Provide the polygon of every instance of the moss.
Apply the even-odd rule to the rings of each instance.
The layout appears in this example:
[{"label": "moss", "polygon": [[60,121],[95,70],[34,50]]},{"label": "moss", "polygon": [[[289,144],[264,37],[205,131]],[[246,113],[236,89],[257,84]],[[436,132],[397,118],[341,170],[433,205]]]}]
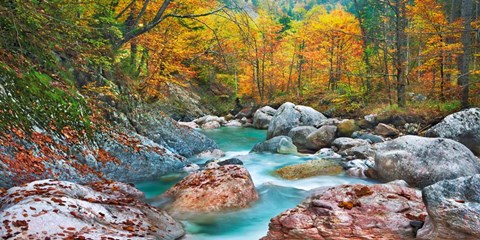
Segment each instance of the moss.
[{"label": "moss", "polygon": [[17,127],[29,131],[35,126],[47,129],[61,130],[67,126],[77,130],[88,130],[91,124],[89,118],[89,111],[86,102],[81,95],[76,92],[74,88],[58,81],[56,81],[50,76],[35,70],[29,70],[22,73],[18,73],[9,68],[4,65],[0,65],[0,84],[3,86],[4,92],[0,97],[0,129],[4,130],[13,127]]}]

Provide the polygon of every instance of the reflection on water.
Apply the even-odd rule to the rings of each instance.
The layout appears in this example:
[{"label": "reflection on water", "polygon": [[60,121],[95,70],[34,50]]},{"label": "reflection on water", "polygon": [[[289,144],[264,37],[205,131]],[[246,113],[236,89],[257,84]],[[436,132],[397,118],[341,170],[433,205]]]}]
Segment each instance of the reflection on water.
[{"label": "reflection on water", "polygon": [[[267,135],[265,131],[247,128],[222,128],[203,132],[208,136],[215,140],[221,149],[226,152],[225,159],[236,157],[243,161],[245,166],[250,173],[260,196],[259,200],[247,209],[223,213],[194,216],[183,222],[187,231],[186,239],[202,240],[221,239],[258,239],[266,235],[270,219],[285,210],[296,206],[308,195],[308,191],[319,187],[353,183],[371,184],[371,181],[349,177],[344,175],[315,177],[299,180],[285,180],[273,175],[273,171],[284,166],[311,160],[312,156],[304,155],[254,154],[249,154],[250,149],[257,143],[263,141]],[[138,183],[137,187],[144,192],[148,198],[152,198],[164,192],[186,175],[180,174],[173,174],[153,182]],[[197,163],[203,163],[204,159],[191,159]],[[154,205],[162,204],[157,201]]]}]

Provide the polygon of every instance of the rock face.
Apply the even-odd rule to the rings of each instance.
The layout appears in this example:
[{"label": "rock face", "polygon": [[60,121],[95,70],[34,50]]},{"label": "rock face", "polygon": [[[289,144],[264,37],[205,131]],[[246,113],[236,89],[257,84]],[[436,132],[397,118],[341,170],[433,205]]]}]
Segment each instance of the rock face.
[{"label": "rock face", "polygon": [[312,160],[304,163],[287,166],[282,168],[275,171],[276,174],[283,178],[288,179],[301,179],[315,176],[328,175],[335,175],[339,174],[343,172],[343,168],[339,164],[334,161],[328,160]]},{"label": "rock face", "polygon": [[292,139],[290,137],[284,136],[278,136],[261,143],[257,144],[253,147],[252,152],[263,152],[280,153],[282,154],[297,153],[297,148],[293,143]]},{"label": "rock face", "polygon": [[446,117],[439,123],[427,131],[426,134],[427,137],[439,137],[452,139],[457,141],[465,145],[473,152],[477,155],[480,155],[480,108],[470,108],[470,109],[458,112],[450,115]]},{"label": "rock face", "polygon": [[227,165],[214,168],[206,169],[189,175],[169,189],[163,196],[172,198],[172,202],[167,205],[167,211],[173,215],[182,218],[189,214],[216,212],[220,211],[245,208],[254,201],[258,199],[258,195],[256,191],[250,175],[244,167],[236,165]]},{"label": "rock face", "polygon": [[442,181],[424,188],[422,192],[424,201],[427,207],[428,215],[425,225],[418,231],[417,238],[424,239],[480,239],[480,175],[474,175],[474,176]]},{"label": "rock face", "polygon": [[[133,133],[130,135],[115,133],[108,134],[104,133],[99,133],[96,138],[96,142],[99,148],[95,157],[96,161],[89,162],[88,150],[82,153],[78,153],[79,162],[85,161],[87,166],[95,170],[102,172],[106,178],[124,182],[133,182],[157,179],[159,177],[169,173],[175,172],[184,167],[187,162],[184,158],[173,153],[164,147],[143,136]],[[56,171],[63,175],[68,175],[68,171],[59,167]],[[80,182],[86,183],[83,178],[79,176],[79,179],[73,178],[71,179]],[[70,179],[66,176],[60,179]]]},{"label": "rock face", "polygon": [[380,180],[389,181],[399,179],[404,180],[412,186],[421,187],[427,186],[442,180],[474,175],[480,172],[480,163],[470,150],[463,145],[450,139],[434,138],[427,138],[415,136],[404,136],[388,142],[377,144],[377,148],[375,158],[375,169],[379,176]]},{"label": "rock face", "polygon": [[129,182],[152,180],[169,173],[181,170],[187,162],[183,157],[176,154],[164,147],[143,136],[127,130],[123,132],[113,129],[94,133],[93,138],[88,141],[77,137],[79,133],[72,130],[68,132],[62,137],[38,128],[31,135],[29,139],[21,138],[22,133],[12,136],[11,140],[7,141],[0,136],[0,187],[7,188],[40,179],[53,178],[61,180],[76,182],[82,184],[107,179],[118,181]]},{"label": "rock face", "polygon": [[5,195],[0,198],[0,218],[2,222],[0,226],[0,237],[4,238],[27,239],[93,239],[109,238],[120,239],[177,239],[185,234],[181,224],[164,212],[141,201],[144,196],[142,192],[128,185],[120,183],[102,184],[96,184],[91,187],[78,185],[74,183],[50,180],[42,180],[30,183],[20,187],[15,187],[8,190]]},{"label": "rock face", "polygon": [[288,135],[292,140],[295,145],[299,149],[310,149],[310,144],[308,143],[307,136],[308,136],[313,132],[317,130],[315,127],[309,126],[299,126],[299,127],[292,128],[288,134]]},{"label": "rock face", "polygon": [[322,114],[312,108],[300,105],[296,106],[292,103],[286,102],[278,109],[269,125],[267,132],[267,139],[282,135],[286,136],[292,128],[299,126],[314,126],[320,124],[326,117]]},{"label": "rock face", "polygon": [[337,127],[332,125],[324,125],[307,136],[308,147],[312,149],[319,149],[327,147],[330,147],[331,143],[335,140],[336,133],[337,131]]},{"label": "rock face", "polygon": [[151,109],[137,108],[129,114],[129,118],[138,133],[151,139],[155,142],[168,148],[172,151],[186,157],[192,156],[206,150],[211,150],[217,148],[216,143],[199,132],[187,127],[181,126],[173,120],[159,112],[152,111]]},{"label": "rock face", "polygon": [[266,106],[261,108],[256,111],[253,117],[253,125],[255,128],[262,129],[267,129],[271,121],[277,110],[276,110],[269,106]]},{"label": "rock face", "polygon": [[269,232],[262,240],[301,239],[333,239],[337,240],[344,239],[414,239],[414,230],[410,225],[411,220],[423,220],[426,215],[420,192],[409,188],[386,184],[368,186],[359,184],[357,185],[341,185],[313,195],[295,208],[288,210],[273,218],[269,225]]}]

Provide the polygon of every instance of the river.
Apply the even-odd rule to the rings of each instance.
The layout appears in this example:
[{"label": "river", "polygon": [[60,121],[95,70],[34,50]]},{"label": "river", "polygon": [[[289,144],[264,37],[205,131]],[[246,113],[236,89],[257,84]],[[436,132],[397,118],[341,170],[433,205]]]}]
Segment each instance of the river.
[{"label": "river", "polygon": [[[285,210],[296,206],[309,194],[309,190],[324,186],[332,186],[353,183],[373,184],[370,181],[347,176],[343,174],[335,176],[322,176],[299,180],[285,180],[272,175],[273,171],[281,167],[314,159],[312,155],[253,154],[249,152],[255,144],[265,140],[267,131],[248,128],[223,128],[205,131],[204,134],[215,140],[221,150],[225,151],[226,155],[223,159],[234,157],[241,159],[251,175],[260,197],[258,201],[249,208],[243,210],[199,217],[182,222],[185,226],[187,233],[184,239],[201,240],[226,240],[243,240],[258,239],[266,235],[270,219]],[[148,199],[156,196],[162,193],[186,175],[174,174],[152,182],[137,183],[136,187],[145,193]],[[190,159],[196,163],[204,163],[205,159]]]}]

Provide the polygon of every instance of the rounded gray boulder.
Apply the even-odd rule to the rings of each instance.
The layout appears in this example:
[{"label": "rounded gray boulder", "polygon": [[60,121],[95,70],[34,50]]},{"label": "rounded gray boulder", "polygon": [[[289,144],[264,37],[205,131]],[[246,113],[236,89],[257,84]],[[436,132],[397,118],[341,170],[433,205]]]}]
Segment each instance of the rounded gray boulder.
[{"label": "rounded gray boulder", "polygon": [[405,181],[412,186],[422,188],[443,180],[474,175],[480,173],[480,163],[470,150],[463,145],[450,139],[436,138],[430,138],[408,135],[376,145],[375,164],[375,169],[377,172],[380,180],[389,181],[400,179]]},{"label": "rounded gray boulder", "polygon": [[426,137],[439,137],[452,139],[461,143],[468,147],[471,151],[477,155],[480,155],[480,108],[471,108],[446,116],[441,122],[429,129],[426,133]]},{"label": "rounded gray boulder", "polygon": [[313,108],[294,104],[289,102],[286,102],[279,108],[273,117],[269,125],[267,132],[267,139],[269,139],[278,136],[285,136],[289,133],[292,128],[299,126],[315,126],[320,124],[320,123],[327,118],[321,113],[313,109]]}]

